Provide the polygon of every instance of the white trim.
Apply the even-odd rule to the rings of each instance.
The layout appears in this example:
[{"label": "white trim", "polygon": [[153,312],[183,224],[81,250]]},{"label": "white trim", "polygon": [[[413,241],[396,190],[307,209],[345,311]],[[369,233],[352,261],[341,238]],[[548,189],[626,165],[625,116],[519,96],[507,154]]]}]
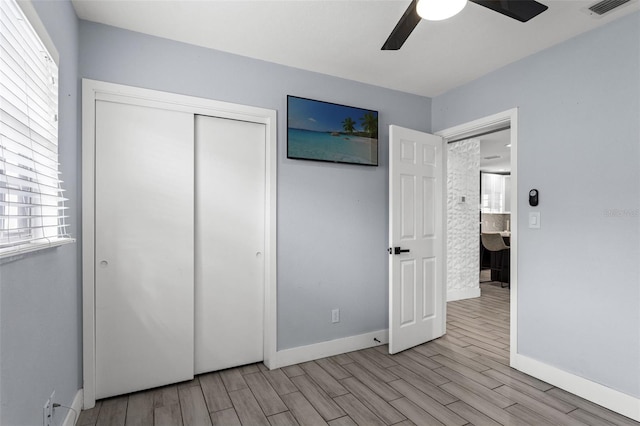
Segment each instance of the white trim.
[{"label": "white trim", "polygon": [[511,201],[511,227],[512,231],[510,242],[510,326],[510,364],[513,368],[515,362],[514,358],[517,353],[517,288],[518,230],[518,219],[517,204],[518,198],[517,163],[518,109],[514,108],[509,110],[446,129],[435,133],[447,140],[457,139],[492,130],[498,129],[507,125],[510,125],[511,161],[511,186],[512,190]]},{"label": "white trim", "polygon": [[278,351],[276,354],[276,360],[274,364],[271,368],[278,368],[309,361],[372,347],[388,343],[388,329],[373,332],[317,343]]},{"label": "white trim", "polygon": [[547,382],[550,384],[595,403],[620,414],[640,422],[640,399],[607,387],[603,385],[565,371],[520,354],[515,354],[512,358],[512,367],[532,376]]},{"label": "white trim", "polygon": [[266,147],[265,234],[265,298],[264,321],[264,364],[270,368],[275,368],[277,336],[276,322],[277,314],[276,226],[277,174],[277,128],[276,111],[272,110],[189,96],[169,93],[86,79],[82,81],[82,207],[83,303],[83,390],[84,410],[95,406],[95,322],[94,277],[95,179],[95,110],[96,100],[107,100],[179,111],[264,124],[266,128]]},{"label": "white trim", "polygon": [[471,138],[481,133],[496,131],[505,127],[513,124],[513,118],[517,116],[517,107],[509,110],[469,122],[436,132],[435,134],[440,136],[447,140],[458,140],[466,138]]},{"label": "white trim", "polygon": [[95,179],[95,94],[98,89],[93,87],[87,80],[83,80],[82,107],[82,234],[82,267],[83,327],[83,409],[89,409],[95,406],[95,302],[94,271],[95,267],[94,256],[95,195],[94,191]]},{"label": "white trim", "polygon": [[519,245],[518,218],[518,174],[517,169],[518,159],[518,110],[513,108],[510,120],[511,168],[511,210],[510,219],[511,223],[510,250],[510,356],[510,364],[515,364],[515,357],[518,353],[518,272],[518,249]]},{"label": "white trim", "polygon": [[66,408],[68,412],[61,426],[74,426],[77,422],[79,418],[83,403],[83,389],[79,389],[76,394],[72,402],[71,406],[71,410],[65,407],[60,408]]},{"label": "white trim", "polygon": [[479,286],[478,288],[454,289],[448,290],[446,296],[447,302],[480,297],[481,294]]},{"label": "white trim", "polygon": [[53,238],[49,240],[38,240],[30,242],[17,246],[6,249],[6,251],[0,250],[0,264],[10,261],[15,257],[19,257],[25,254],[41,250],[58,247],[67,244],[76,242],[76,239],[69,237],[62,237],[58,238]]},{"label": "white trim", "polygon": [[265,157],[266,161],[265,168],[266,179],[265,198],[265,291],[264,329],[263,348],[264,364],[271,369],[276,357],[277,345],[277,218],[277,130],[276,111],[270,110],[269,123],[266,127],[266,148]]},{"label": "white trim", "polygon": [[442,165],[440,173],[441,185],[441,222],[442,240],[440,246],[442,257],[442,267],[441,271],[442,275],[441,284],[442,285],[441,292],[443,300],[441,309],[442,313],[440,329],[443,335],[446,334],[447,320],[447,300],[448,296],[447,292],[448,286],[447,282],[448,270],[447,264],[448,264],[447,244],[448,238],[447,213],[447,204],[448,188],[447,190],[448,174],[447,168],[448,160],[448,152],[446,139],[442,138],[443,139],[440,145],[442,152],[441,157]]}]

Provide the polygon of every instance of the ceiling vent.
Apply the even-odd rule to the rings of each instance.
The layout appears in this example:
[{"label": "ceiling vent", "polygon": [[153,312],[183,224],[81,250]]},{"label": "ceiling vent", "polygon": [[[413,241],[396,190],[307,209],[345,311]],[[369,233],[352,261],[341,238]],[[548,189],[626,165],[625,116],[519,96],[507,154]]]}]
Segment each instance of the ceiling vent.
[{"label": "ceiling vent", "polygon": [[631,0],[604,0],[595,4],[588,8],[592,12],[598,15],[603,15],[620,6],[624,4],[629,2]]}]

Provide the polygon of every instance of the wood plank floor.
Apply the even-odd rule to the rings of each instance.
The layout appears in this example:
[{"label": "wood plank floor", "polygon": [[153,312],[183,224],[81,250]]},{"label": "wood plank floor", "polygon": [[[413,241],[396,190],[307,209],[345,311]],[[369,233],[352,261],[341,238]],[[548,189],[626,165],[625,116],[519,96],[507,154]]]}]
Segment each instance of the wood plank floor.
[{"label": "wood plank floor", "polygon": [[99,401],[93,409],[82,412],[77,424],[82,426],[177,425],[192,426],[225,425],[329,425],[333,426],[368,425],[634,425],[640,424],[548,384],[512,369],[508,366],[509,346],[509,289],[484,282],[481,297],[448,303],[447,336],[392,356],[388,354],[386,345],[269,371],[261,363],[198,376],[192,381]]}]

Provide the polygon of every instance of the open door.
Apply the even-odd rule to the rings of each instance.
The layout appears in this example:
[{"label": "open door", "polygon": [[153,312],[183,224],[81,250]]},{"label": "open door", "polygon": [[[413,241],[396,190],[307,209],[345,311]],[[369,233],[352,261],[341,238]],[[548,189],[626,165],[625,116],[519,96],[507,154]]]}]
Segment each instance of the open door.
[{"label": "open door", "polygon": [[443,179],[444,175],[443,142],[441,137],[391,125],[389,147],[390,154],[389,189],[390,196],[389,239],[390,244],[389,283],[389,352],[393,354],[442,336],[445,331],[445,326],[444,249],[445,245],[443,220],[444,202]]}]

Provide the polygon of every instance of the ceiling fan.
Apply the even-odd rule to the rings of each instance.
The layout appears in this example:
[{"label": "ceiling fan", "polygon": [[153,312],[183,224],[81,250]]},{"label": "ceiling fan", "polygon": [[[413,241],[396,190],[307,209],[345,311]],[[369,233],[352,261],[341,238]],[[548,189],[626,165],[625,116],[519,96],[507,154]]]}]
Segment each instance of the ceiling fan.
[{"label": "ceiling fan", "polygon": [[[536,16],[548,9],[548,6],[542,4],[534,0],[468,0],[472,2],[485,7],[521,22],[526,22]],[[412,0],[409,6],[400,19],[384,44],[381,50],[399,50],[422,18],[419,12],[420,7],[424,4],[418,5],[422,2],[428,3],[426,0]],[[458,3],[459,9],[453,12],[450,16],[461,11],[467,0],[461,0],[453,2],[450,0],[439,0],[447,3]],[[444,17],[437,17],[430,20],[436,20],[445,19]]]}]

